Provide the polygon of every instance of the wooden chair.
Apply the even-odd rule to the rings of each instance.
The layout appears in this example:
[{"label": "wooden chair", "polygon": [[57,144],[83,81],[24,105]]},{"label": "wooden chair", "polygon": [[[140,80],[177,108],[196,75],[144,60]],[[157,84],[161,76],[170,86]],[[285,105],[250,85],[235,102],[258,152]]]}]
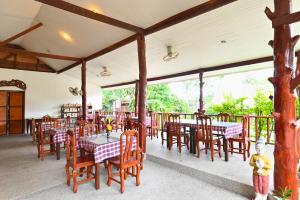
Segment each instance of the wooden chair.
[{"label": "wooden chair", "polygon": [[115,119],[114,124],[113,123],[114,128],[116,131],[117,133],[118,129],[120,129],[122,130],[123,126],[122,128],[121,116],[121,113],[119,112],[115,112],[115,117],[116,115]]},{"label": "wooden chair", "polygon": [[[183,133],[182,134],[180,120],[180,115],[176,114],[172,114],[170,115],[169,115],[167,132],[168,138],[168,146],[169,150],[170,150],[173,144],[176,143],[177,143],[178,148],[180,153],[181,153],[181,149],[182,145],[186,145],[188,150],[189,150],[189,141],[190,139],[189,134]],[[182,138],[184,139],[182,143]]]},{"label": "wooden chair", "polygon": [[32,143],[35,144],[36,144],[36,143],[38,140],[37,136],[38,137],[37,125],[36,122],[34,118],[32,118],[31,121],[31,129]]},{"label": "wooden chair", "polygon": [[[121,134],[120,139],[120,156],[108,160],[108,167],[107,165],[108,173],[108,180],[107,182],[108,186],[111,186],[111,182],[112,180],[120,184],[121,184],[121,193],[125,192],[124,191],[124,183],[125,177],[129,174],[135,177],[136,177],[136,186],[140,186],[140,160],[139,156],[140,156],[138,132],[135,130],[131,130],[125,132]],[[116,168],[120,171],[117,173],[112,173],[112,171],[111,166],[117,167]],[[132,147],[135,139],[136,143],[136,146],[133,151]],[[118,176],[120,177],[120,181],[112,177],[114,176]],[[132,173],[128,171],[131,167],[132,169]]]},{"label": "wooden chair", "polygon": [[[243,116],[242,122],[243,124],[242,133],[239,135],[235,137],[228,139],[230,146],[230,148],[231,154],[235,153],[242,154],[243,156],[244,161],[246,161],[247,156],[249,159],[250,155],[250,150],[251,144],[250,131],[249,133],[248,128],[249,116],[247,115],[245,116]],[[234,147],[234,143],[238,143],[239,145],[239,147]]]},{"label": "wooden chair", "polygon": [[157,137],[158,139],[158,130],[157,117],[157,113],[150,111],[149,112],[149,116],[151,121],[150,122],[150,126],[147,126],[148,135],[149,135],[151,139],[151,141],[153,137]]},{"label": "wooden chair", "polygon": [[124,131],[131,130],[136,130],[138,129],[138,125],[133,121],[131,117],[132,117],[130,112],[126,112],[125,115],[124,127]]},{"label": "wooden chair", "polygon": [[42,122],[51,122],[51,117],[48,115],[46,115],[42,117]]},{"label": "wooden chair", "polygon": [[230,114],[226,113],[219,113],[217,116],[217,121],[222,122],[229,122],[230,120]]},{"label": "wooden chair", "polygon": [[55,119],[54,122],[54,128],[59,129],[63,128],[67,128],[67,120],[65,119]]},{"label": "wooden chair", "polygon": [[[94,161],[94,158],[92,154],[89,154],[85,156],[77,156],[76,141],[76,134],[72,131],[67,131],[66,148],[66,163],[65,168],[67,179],[67,185],[70,186],[70,182],[72,177],[73,179],[73,192],[76,193],[78,189],[78,185],[81,184],[94,180],[95,180],[96,189],[99,189],[100,185],[99,186],[100,172],[100,164],[96,164]],[[84,175],[85,173],[87,177],[79,181],[77,179],[78,176],[80,176]],[[91,172],[93,167],[95,167],[95,173]],[[70,170],[71,167],[71,172]]]},{"label": "wooden chair", "polygon": [[167,126],[166,128],[165,124],[168,120],[169,114],[167,113],[162,113],[161,118],[162,127],[161,132],[162,145],[163,145],[165,140],[167,143],[167,136],[165,139],[164,134],[167,133]]},{"label": "wooden chair", "polygon": [[[221,158],[221,151],[222,153],[221,146],[221,139],[217,136],[213,135],[212,128],[211,118],[209,116],[205,115],[201,116],[198,116],[197,119],[197,130],[196,134],[197,154],[198,159],[200,156],[200,142],[204,142],[202,141],[205,140],[205,152],[207,155],[207,150],[210,150],[211,152],[211,160],[214,161],[214,158],[215,150],[218,151],[215,153],[218,153],[220,158]],[[219,148],[215,149],[215,144]]]},{"label": "wooden chair", "polygon": [[[42,123],[39,123],[37,127],[38,139],[37,144],[38,154],[38,158],[40,158],[43,162],[45,155],[50,154],[54,154],[55,152],[55,145],[53,141],[53,137],[49,134],[46,132],[42,130]],[[48,145],[49,147],[49,149],[45,149],[47,148]]]}]

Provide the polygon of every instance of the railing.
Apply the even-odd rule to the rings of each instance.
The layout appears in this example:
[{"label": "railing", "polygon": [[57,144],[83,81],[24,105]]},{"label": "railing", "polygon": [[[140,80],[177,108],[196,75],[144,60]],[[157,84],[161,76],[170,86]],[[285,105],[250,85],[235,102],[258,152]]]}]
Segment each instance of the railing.
[{"label": "railing", "polygon": [[[256,116],[250,115],[249,117],[248,130],[250,134],[251,138],[251,141],[255,142],[259,139],[257,138],[261,138],[265,139],[266,143],[269,144],[274,144],[275,140],[274,125],[274,117],[272,116]],[[167,115],[172,113],[157,113],[158,115],[157,122],[160,128],[162,128],[163,123],[167,120]],[[243,116],[241,115],[235,115],[230,117],[230,122],[240,122],[241,124]],[[195,115],[191,114],[185,113],[180,113],[181,120],[182,119],[193,119]],[[217,120],[217,115],[209,115],[212,119],[213,120]]]}]

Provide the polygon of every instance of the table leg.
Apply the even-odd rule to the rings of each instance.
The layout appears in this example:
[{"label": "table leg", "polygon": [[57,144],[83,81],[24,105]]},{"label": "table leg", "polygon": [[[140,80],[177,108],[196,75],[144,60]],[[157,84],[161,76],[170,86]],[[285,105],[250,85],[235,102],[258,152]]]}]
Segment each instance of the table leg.
[{"label": "table leg", "polygon": [[190,153],[195,154],[196,154],[196,132],[195,134],[196,130],[195,128],[190,128]]},{"label": "table leg", "polygon": [[225,161],[227,162],[229,160],[228,157],[228,141],[224,136],[223,139],[223,144],[225,155]]},{"label": "table leg", "polygon": [[100,163],[96,163],[95,178],[95,184],[96,190],[100,189]]},{"label": "table leg", "polygon": [[57,160],[60,160],[60,143],[57,142],[56,145],[56,152]]}]

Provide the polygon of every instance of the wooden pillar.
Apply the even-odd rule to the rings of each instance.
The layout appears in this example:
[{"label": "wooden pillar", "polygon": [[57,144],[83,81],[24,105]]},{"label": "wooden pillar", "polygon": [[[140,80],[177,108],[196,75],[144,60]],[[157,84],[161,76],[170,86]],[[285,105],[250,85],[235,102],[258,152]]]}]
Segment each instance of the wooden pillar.
[{"label": "wooden pillar", "polygon": [[199,74],[199,80],[200,92],[199,103],[199,107],[198,111],[200,114],[204,114],[205,110],[204,109],[203,92],[203,85],[204,87],[203,76],[204,72],[202,70]]},{"label": "wooden pillar", "polygon": [[[274,85],[274,101],[275,133],[276,137],[274,155],[275,164],[274,167],[274,184],[275,190],[286,187],[293,190],[291,200],[295,200],[298,199],[298,178],[297,171],[298,155],[296,149],[296,128],[295,124],[296,114],[296,99],[291,88],[291,80],[293,73],[294,47],[298,39],[298,37],[291,38],[291,30],[290,25],[282,25],[274,28],[274,41],[270,41],[269,44],[273,47],[274,61],[274,76],[268,79]],[[290,14],[291,10],[292,0],[274,0],[274,5],[275,9],[274,13],[268,8],[264,11],[270,20]]]},{"label": "wooden pillar", "polygon": [[146,152],[146,123],[145,125],[146,119],[146,108],[147,78],[146,55],[145,39],[144,35],[140,34],[137,38],[138,53],[139,69],[139,95],[138,112],[139,132],[139,142],[141,149],[142,147],[143,152]]},{"label": "wooden pillar", "polygon": [[86,120],[86,106],[87,108],[86,99],[86,61],[83,60],[82,62],[81,73],[81,77],[82,83],[81,87],[82,95],[82,114],[83,120]]},{"label": "wooden pillar", "polygon": [[140,81],[136,80],[135,89],[135,115],[138,116],[138,112],[139,102],[139,82]]},{"label": "wooden pillar", "polygon": [[[297,56],[297,64],[295,74],[296,76],[300,76],[300,52],[298,52],[296,56]],[[300,107],[300,87],[298,87],[297,86],[296,91],[298,97],[299,105]],[[297,115],[298,114],[298,117],[300,117],[300,108],[297,109],[299,109],[299,113],[298,113],[297,112],[296,117]]]}]

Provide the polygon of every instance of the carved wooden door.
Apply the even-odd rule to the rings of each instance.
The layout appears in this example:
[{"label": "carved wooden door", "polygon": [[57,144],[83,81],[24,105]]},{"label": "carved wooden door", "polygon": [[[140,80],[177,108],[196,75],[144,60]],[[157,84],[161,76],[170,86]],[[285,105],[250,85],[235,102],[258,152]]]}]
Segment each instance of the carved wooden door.
[{"label": "carved wooden door", "polygon": [[12,134],[22,134],[24,130],[24,92],[9,92],[9,109],[8,113],[9,125],[9,133]]},{"label": "carved wooden door", "polygon": [[7,102],[8,97],[8,93],[5,91],[0,91],[0,135],[4,135],[7,134],[7,107],[8,109],[7,105],[8,101]]}]

